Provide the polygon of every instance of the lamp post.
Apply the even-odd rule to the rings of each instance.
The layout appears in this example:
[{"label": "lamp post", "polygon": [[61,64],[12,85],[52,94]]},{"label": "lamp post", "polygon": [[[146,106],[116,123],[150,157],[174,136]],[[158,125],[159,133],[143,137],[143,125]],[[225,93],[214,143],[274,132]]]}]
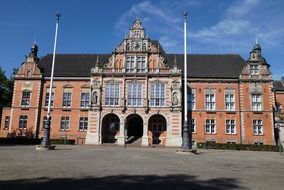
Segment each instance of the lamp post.
[{"label": "lamp post", "polygon": [[186,31],[187,17],[188,13],[186,12],[184,12],[184,121],[182,131],[182,149],[191,149],[192,147],[190,139],[190,135],[191,131],[188,124],[188,117],[187,98],[187,35]]},{"label": "lamp post", "polygon": [[52,65],[50,81],[49,93],[48,106],[47,116],[47,120],[44,127],[45,127],[44,136],[42,140],[41,145],[37,146],[38,151],[39,150],[46,149],[48,150],[55,149],[55,146],[52,146],[50,142],[50,134],[51,116],[50,114],[51,104],[52,91],[53,83],[54,68],[55,62],[55,56],[57,40],[57,36],[59,23],[59,19],[61,15],[62,14],[58,13],[56,15],[56,25],[55,36],[53,54]]}]

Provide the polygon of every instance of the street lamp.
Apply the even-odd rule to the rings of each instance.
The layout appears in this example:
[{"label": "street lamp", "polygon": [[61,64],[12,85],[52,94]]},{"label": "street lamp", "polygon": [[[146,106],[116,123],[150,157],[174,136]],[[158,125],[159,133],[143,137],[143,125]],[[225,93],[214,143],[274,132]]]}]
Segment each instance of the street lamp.
[{"label": "street lamp", "polygon": [[51,104],[52,91],[53,83],[54,68],[55,62],[55,56],[57,40],[57,36],[59,23],[59,19],[61,15],[62,14],[58,13],[56,15],[56,25],[55,36],[53,53],[52,66],[50,82],[49,95],[48,103],[47,120],[44,127],[45,127],[44,136],[42,140],[41,145],[37,146],[37,150],[50,150],[55,149],[55,148],[54,144],[52,147],[50,140],[50,134],[51,116],[50,114]]}]

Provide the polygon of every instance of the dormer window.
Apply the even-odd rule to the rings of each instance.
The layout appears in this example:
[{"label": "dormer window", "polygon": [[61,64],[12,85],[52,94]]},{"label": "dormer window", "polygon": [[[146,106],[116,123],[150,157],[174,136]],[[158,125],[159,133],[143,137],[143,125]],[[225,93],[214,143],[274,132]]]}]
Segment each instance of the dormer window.
[{"label": "dormer window", "polygon": [[253,75],[259,75],[259,69],[258,65],[250,65],[250,74]]}]

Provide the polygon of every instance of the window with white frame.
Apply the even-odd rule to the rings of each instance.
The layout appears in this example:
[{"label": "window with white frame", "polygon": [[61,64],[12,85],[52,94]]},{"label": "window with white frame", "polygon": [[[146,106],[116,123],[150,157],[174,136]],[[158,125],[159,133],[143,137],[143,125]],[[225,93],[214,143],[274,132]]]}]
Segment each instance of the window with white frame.
[{"label": "window with white frame", "polygon": [[137,56],[137,72],[140,73],[144,73],[146,69],[146,57],[144,56]]},{"label": "window with white frame", "polygon": [[[49,92],[46,92],[45,104],[46,108],[48,106],[49,96]],[[54,100],[54,92],[52,92],[51,99],[50,107],[51,106],[53,106]]]},{"label": "window with white frame", "polygon": [[262,95],[260,94],[253,94],[251,95],[252,101],[252,110],[255,111],[261,111],[262,109]]},{"label": "window with white frame", "polygon": [[195,119],[191,119],[190,122],[191,131],[192,133],[196,133],[196,123]]},{"label": "window with white frame", "polygon": [[26,90],[22,92],[21,106],[23,107],[27,107],[30,106],[30,98],[31,92]]},{"label": "window with white frame", "polygon": [[81,108],[88,108],[90,103],[90,93],[88,92],[81,92],[81,96],[80,105]]},{"label": "window with white frame", "polygon": [[236,134],[236,127],[235,120],[233,119],[227,119],[226,122],[226,134]]},{"label": "window with white frame", "polygon": [[165,83],[152,83],[151,86],[150,104],[150,106],[155,107],[160,107],[165,106]]},{"label": "window with white frame", "polygon": [[216,132],[216,126],[215,119],[206,119],[205,130],[206,134],[215,134]]},{"label": "window with white frame", "polygon": [[195,95],[195,91],[193,88],[188,95],[187,97],[188,105],[188,109],[190,110],[194,110],[195,108],[195,102],[196,100]]},{"label": "window with white frame", "polygon": [[88,127],[88,117],[80,117],[79,124],[79,131],[87,131]]},{"label": "window with white frame", "polygon": [[253,143],[256,145],[264,145],[264,142],[261,141],[257,141]]},{"label": "window with white frame", "polygon": [[226,93],[225,96],[225,105],[226,111],[235,111],[235,95],[232,93]]},{"label": "window with white frame", "polygon": [[126,66],[125,71],[128,73],[134,72],[135,70],[135,56],[127,56],[126,59],[126,65],[125,63]]},{"label": "window with white frame", "polygon": [[119,105],[119,83],[115,83],[109,82],[110,83],[106,83],[106,88],[105,101],[105,105],[111,106],[115,106]]},{"label": "window with white frame", "polygon": [[27,124],[28,116],[26,115],[20,115],[19,122],[19,128],[22,129],[26,129],[27,128]]},{"label": "window with white frame", "polygon": [[263,135],[263,125],[262,120],[253,120],[253,127],[254,135]]},{"label": "window with white frame", "polygon": [[225,143],[230,144],[237,144],[237,141],[233,140],[227,140],[227,142]]},{"label": "window with white frame", "polygon": [[135,72],[142,73],[146,72],[147,62],[147,57],[145,56],[126,56],[125,67],[125,68],[126,73],[131,73]]},{"label": "window with white frame", "polygon": [[250,74],[253,75],[258,75],[259,73],[259,69],[258,65],[250,65]]},{"label": "window with white frame", "polygon": [[215,110],[215,94],[211,93],[210,94],[206,94],[205,96],[206,106],[206,110]]},{"label": "window with white frame", "polygon": [[69,128],[70,118],[68,116],[65,116],[61,117],[61,119],[60,130],[63,131],[69,130]]},{"label": "window with white frame", "polygon": [[127,88],[127,105],[130,106],[138,106],[138,107],[142,106],[142,90],[143,86],[142,83],[128,83]]},{"label": "window with white frame", "polygon": [[71,107],[72,93],[70,92],[65,92],[64,91],[63,96],[62,106],[66,108],[70,108]]}]

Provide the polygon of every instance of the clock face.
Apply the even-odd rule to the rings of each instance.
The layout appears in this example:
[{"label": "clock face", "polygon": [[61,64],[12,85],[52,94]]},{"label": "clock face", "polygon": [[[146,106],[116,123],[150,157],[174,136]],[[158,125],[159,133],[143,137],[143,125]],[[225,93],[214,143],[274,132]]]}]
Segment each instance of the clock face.
[{"label": "clock face", "polygon": [[133,43],[133,48],[138,49],[140,46],[138,42],[136,41],[134,42]]}]

